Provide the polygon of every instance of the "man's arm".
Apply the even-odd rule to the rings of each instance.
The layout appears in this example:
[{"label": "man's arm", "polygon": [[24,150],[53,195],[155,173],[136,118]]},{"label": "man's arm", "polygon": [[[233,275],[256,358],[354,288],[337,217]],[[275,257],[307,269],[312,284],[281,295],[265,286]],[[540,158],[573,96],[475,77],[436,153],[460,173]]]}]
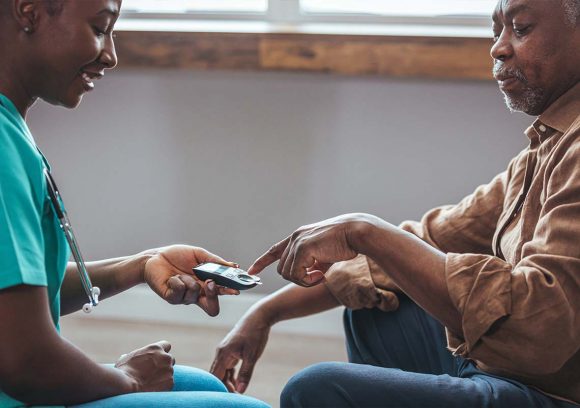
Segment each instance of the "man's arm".
[{"label": "man's arm", "polygon": [[[210,371],[223,381],[230,391],[244,393],[251,379],[255,364],[262,354],[268,339],[270,328],[275,324],[282,321],[311,315],[328,310],[339,305],[337,301],[324,284],[311,288],[305,288],[292,284],[290,284],[268,296],[251,307],[219,345]],[[235,373],[236,367],[241,360],[242,364],[237,373]]]},{"label": "man's arm", "polygon": [[333,308],[339,306],[339,303],[324,284],[311,288],[304,288],[293,284],[289,284],[268,296],[254,305],[249,309],[247,314],[253,314],[261,316],[261,320],[270,326],[283,321],[313,315]]}]

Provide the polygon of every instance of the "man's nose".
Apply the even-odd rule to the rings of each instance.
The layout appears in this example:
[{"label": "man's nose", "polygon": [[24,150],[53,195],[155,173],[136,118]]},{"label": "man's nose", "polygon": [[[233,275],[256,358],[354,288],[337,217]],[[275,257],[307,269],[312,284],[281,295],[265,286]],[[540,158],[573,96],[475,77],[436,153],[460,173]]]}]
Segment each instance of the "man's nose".
[{"label": "man's nose", "polygon": [[491,48],[490,53],[491,57],[495,60],[505,61],[511,57],[513,53],[513,48],[510,41],[508,30],[503,29],[499,36]]}]

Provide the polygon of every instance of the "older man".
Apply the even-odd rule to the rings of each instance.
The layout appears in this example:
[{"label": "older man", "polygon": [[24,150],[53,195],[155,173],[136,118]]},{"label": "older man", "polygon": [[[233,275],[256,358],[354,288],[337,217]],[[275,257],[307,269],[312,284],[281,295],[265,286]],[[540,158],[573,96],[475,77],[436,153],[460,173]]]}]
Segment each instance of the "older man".
[{"label": "older man", "polygon": [[[302,286],[289,286],[252,308],[219,347],[212,371],[243,392],[265,344],[269,327],[277,321],[305,315],[335,306],[338,302],[347,306],[344,322],[350,363],[324,363],[310,367],[293,377],[282,393],[281,406],[328,407],[352,406],[409,407],[573,407],[580,401],[580,0],[500,0],[493,14],[494,44],[490,52],[494,60],[494,73],[509,108],[538,117],[526,131],[531,145],[511,161],[507,170],[458,204],[429,211],[420,222],[407,222],[398,228],[366,213],[346,215],[303,227],[273,247],[249,268],[254,274],[279,259],[278,271],[282,276]],[[239,360],[244,360],[238,377],[232,376],[232,369]]]}]

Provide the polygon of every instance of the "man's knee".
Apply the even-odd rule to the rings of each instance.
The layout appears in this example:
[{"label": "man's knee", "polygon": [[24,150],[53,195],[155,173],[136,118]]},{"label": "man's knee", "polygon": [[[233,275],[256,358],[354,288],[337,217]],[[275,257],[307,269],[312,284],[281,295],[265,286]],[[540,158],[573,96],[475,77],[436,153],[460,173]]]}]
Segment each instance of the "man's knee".
[{"label": "man's knee", "polygon": [[336,407],[341,405],[337,398],[339,397],[336,391],[335,370],[337,366],[344,363],[337,363],[330,362],[313,365],[308,367],[294,375],[285,386],[280,397],[280,407]]}]

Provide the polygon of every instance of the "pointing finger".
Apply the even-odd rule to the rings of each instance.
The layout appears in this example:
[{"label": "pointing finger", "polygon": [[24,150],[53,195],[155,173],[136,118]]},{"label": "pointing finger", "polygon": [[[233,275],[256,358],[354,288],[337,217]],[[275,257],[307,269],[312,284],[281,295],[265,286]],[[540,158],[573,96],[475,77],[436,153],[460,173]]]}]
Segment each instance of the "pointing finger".
[{"label": "pointing finger", "polygon": [[291,237],[289,237],[284,240],[279,242],[271,247],[268,251],[258,258],[250,267],[247,272],[251,275],[254,275],[259,273],[268,266],[280,259],[280,258],[287,246],[290,241]]}]

